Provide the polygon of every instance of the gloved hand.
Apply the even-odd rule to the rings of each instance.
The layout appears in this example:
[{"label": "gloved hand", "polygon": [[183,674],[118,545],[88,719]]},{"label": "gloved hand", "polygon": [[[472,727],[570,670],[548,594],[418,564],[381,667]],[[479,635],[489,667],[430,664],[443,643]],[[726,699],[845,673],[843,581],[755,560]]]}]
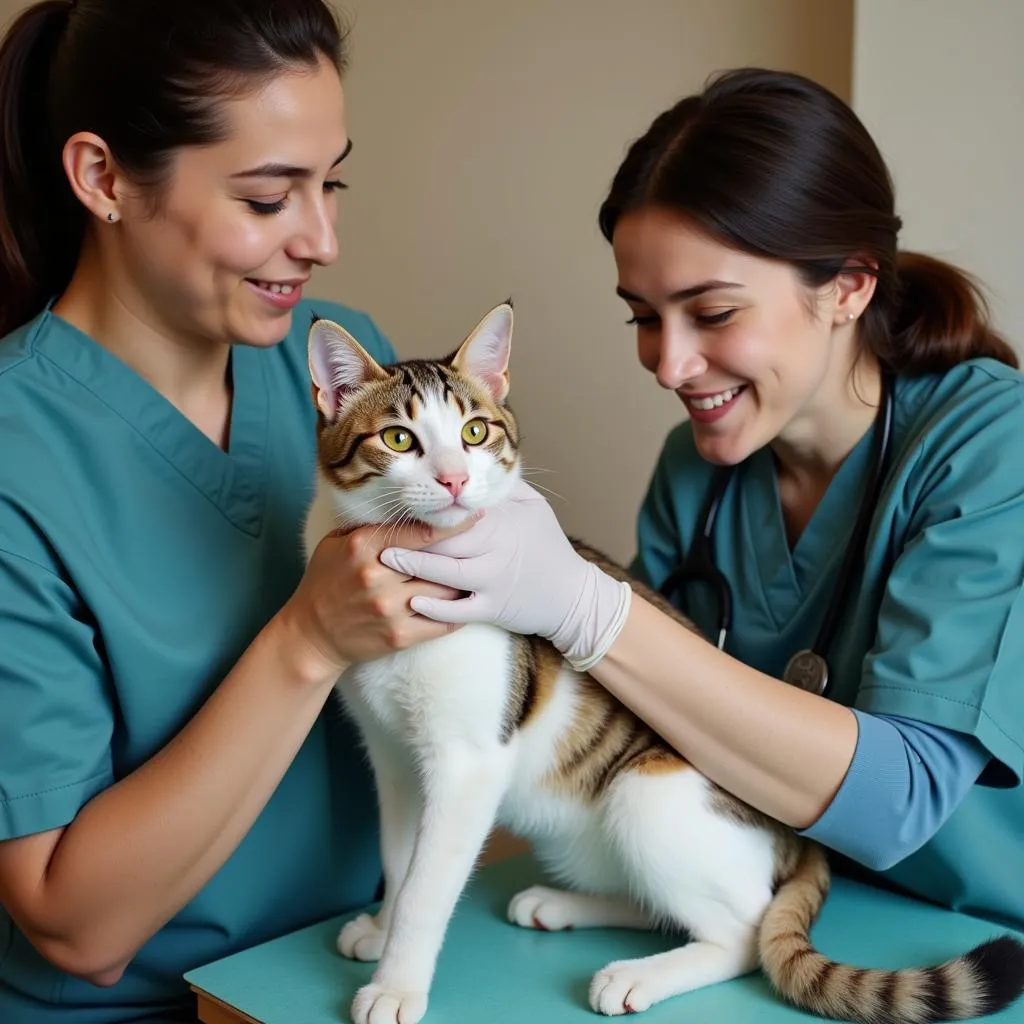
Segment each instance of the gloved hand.
[{"label": "gloved hand", "polygon": [[547,637],[574,666],[584,672],[604,656],[620,632],[628,614],[632,592],[628,584],[615,580],[576,552],[562,530],[548,502],[526,482],[519,482],[503,505],[489,510],[483,519],[466,532],[421,551],[391,548],[382,552],[380,561],[397,571],[469,593],[468,597],[449,600],[418,595],[409,602],[414,611],[429,618],[448,623],[490,622],[515,633]]}]

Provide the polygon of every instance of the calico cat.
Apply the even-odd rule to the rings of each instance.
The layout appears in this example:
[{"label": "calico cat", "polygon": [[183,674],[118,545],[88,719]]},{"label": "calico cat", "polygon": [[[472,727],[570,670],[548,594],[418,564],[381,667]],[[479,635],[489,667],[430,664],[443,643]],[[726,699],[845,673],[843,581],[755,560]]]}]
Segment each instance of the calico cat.
[{"label": "calico cat", "polygon": [[[548,642],[475,623],[440,639],[351,668],[336,688],[364,738],[379,797],[385,894],[378,914],[357,916],[341,930],[337,946],[345,957],[379,962],[371,982],[356,993],[351,1012],[356,1024],[416,1024],[425,1013],[434,970],[451,914],[492,827],[497,823],[530,840],[537,857],[566,891],[535,885],[511,899],[507,916],[519,926],[549,930],[604,926],[686,929],[693,941],[656,956],[607,964],[593,976],[588,998],[592,1009],[607,1016],[641,1011],[666,998],[762,968],[781,997],[818,1015],[875,1024],[902,1024],[977,1016],[1010,1003],[1024,986],[1024,945],[999,937],[942,966],[895,972],[859,969],[831,961],[813,949],[808,934],[828,892],[830,877],[825,851],[713,785],[596,681],[571,669]],[[327,507],[328,519],[309,518],[307,549],[335,525],[417,521],[450,526],[475,510],[500,505],[520,475],[518,428],[507,402],[513,311],[509,302],[492,309],[448,358],[380,366],[342,327],[315,319],[309,334],[309,363],[318,418],[320,513]],[[632,580],[636,592],[693,628],[656,594]],[[627,575],[590,548],[577,547],[621,580]]]}]

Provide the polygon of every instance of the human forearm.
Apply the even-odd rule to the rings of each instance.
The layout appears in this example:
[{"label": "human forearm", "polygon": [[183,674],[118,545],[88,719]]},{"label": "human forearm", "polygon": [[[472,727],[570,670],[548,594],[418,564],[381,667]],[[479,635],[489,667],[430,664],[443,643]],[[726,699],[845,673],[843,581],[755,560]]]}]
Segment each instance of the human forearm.
[{"label": "human forearm", "polygon": [[[199,711],[170,743],[140,768],[93,799],[64,830],[14,841],[4,853],[7,871],[21,871],[17,904],[7,908],[42,953],[65,969],[101,982],[114,980],[139,947],[190,900],[233,852],[275,789],[316,718],[331,688],[329,675],[305,676],[296,664],[288,629],[277,621],[258,638]],[[40,857],[39,843],[51,843],[50,855]]]},{"label": "human forearm", "polygon": [[739,662],[693,634],[635,595],[625,625],[611,649],[590,673],[682,753],[703,774],[750,805],[795,828],[806,828],[821,815],[842,783],[856,748],[857,726],[853,713],[847,708],[766,675]]},{"label": "human forearm", "polygon": [[[991,757],[985,746],[973,736],[922,722],[856,711],[859,730],[856,752],[849,770],[834,800],[806,834],[829,848],[836,850],[874,870],[883,871],[905,858],[929,841],[973,786]],[[864,822],[870,820],[873,827],[864,829]]]}]

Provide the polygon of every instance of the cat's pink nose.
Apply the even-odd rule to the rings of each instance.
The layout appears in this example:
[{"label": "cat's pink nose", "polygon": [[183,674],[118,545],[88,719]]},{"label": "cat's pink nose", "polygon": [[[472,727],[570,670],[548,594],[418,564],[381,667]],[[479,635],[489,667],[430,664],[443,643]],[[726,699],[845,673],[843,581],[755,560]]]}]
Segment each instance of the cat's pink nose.
[{"label": "cat's pink nose", "polygon": [[437,475],[436,480],[440,484],[454,497],[458,497],[468,480],[468,474],[464,472],[445,472]]}]

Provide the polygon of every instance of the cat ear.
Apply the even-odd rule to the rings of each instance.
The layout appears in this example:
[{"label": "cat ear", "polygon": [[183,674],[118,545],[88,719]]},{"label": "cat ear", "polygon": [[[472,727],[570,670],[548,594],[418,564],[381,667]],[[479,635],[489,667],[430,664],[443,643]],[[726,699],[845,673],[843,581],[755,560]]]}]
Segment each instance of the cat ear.
[{"label": "cat ear", "polygon": [[375,379],[385,379],[387,374],[355,339],[352,335],[337,323],[324,319],[313,320],[308,337],[308,364],[313,387],[313,395],[317,406],[329,423],[334,421],[348,396],[363,384]]},{"label": "cat ear", "polygon": [[508,368],[513,327],[513,308],[510,300],[490,311],[471,332],[452,359],[452,366],[461,373],[478,378],[486,384],[496,403],[503,404],[509,389],[509,372]]}]

